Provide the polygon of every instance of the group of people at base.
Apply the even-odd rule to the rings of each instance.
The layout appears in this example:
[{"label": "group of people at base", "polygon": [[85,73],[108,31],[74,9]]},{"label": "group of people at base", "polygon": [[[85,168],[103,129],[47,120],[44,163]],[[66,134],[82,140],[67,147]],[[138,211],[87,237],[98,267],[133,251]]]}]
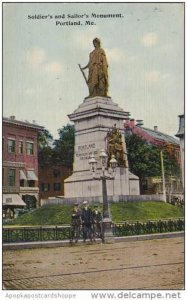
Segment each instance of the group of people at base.
[{"label": "group of people at base", "polygon": [[75,242],[77,243],[79,238],[82,236],[84,243],[87,239],[90,241],[96,241],[96,238],[102,238],[102,215],[98,208],[98,206],[94,206],[93,210],[90,206],[89,206],[87,201],[84,201],[81,206],[77,203],[74,204],[74,207],[72,211],[71,220],[71,235],[70,242],[76,241]]}]

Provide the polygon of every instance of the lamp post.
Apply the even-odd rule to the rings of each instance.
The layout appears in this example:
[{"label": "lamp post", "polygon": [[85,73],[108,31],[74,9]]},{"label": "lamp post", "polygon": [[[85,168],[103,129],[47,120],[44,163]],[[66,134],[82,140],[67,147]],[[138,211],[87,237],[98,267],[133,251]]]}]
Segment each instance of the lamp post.
[{"label": "lamp post", "polygon": [[101,163],[101,171],[102,171],[99,177],[94,176],[97,169],[97,162],[95,159],[94,155],[91,155],[89,162],[91,173],[92,171],[93,177],[94,179],[101,180],[102,182],[102,188],[103,208],[103,219],[102,223],[103,239],[105,243],[109,243],[114,242],[114,239],[112,229],[112,220],[109,213],[109,207],[107,195],[107,182],[106,184],[107,179],[114,179],[115,171],[115,170],[117,166],[117,162],[114,155],[113,154],[109,163],[110,167],[108,171],[110,172],[108,176],[106,173],[107,167],[107,159],[108,157],[104,150],[102,149],[99,156]]}]

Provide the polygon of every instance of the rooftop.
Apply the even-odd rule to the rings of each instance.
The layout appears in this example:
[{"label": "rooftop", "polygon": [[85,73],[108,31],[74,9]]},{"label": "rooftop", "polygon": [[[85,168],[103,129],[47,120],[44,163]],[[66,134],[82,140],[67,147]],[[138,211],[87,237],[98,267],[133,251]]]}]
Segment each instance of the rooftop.
[{"label": "rooftop", "polygon": [[144,127],[141,126],[142,131],[143,130],[154,137],[155,139],[164,141],[165,142],[174,144],[178,145],[180,144],[178,140],[175,138],[171,136],[161,132],[157,130],[151,129]]},{"label": "rooftop", "polygon": [[27,127],[38,130],[43,130],[44,128],[44,127],[37,124],[36,123],[33,119],[33,122],[32,123],[28,121],[24,121],[16,120],[15,116],[12,116],[8,117],[3,117],[3,123],[9,124],[13,124],[19,126]]},{"label": "rooftop", "polygon": [[143,126],[143,120],[136,120],[136,121],[133,119],[129,120],[126,120],[125,124],[124,122],[124,127],[127,129],[129,129],[135,134],[141,135],[142,137],[151,142],[155,142],[159,143],[162,142],[171,144],[175,144],[176,146],[180,146],[180,144],[179,140],[174,137],[162,132],[158,130],[158,126],[154,126],[154,129],[151,129]]}]

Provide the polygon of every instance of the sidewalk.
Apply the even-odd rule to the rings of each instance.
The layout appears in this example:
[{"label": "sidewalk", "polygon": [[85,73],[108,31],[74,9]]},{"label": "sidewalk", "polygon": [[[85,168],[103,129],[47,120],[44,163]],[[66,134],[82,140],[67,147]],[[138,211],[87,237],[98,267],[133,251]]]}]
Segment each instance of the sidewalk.
[{"label": "sidewalk", "polygon": [[69,245],[64,247],[12,250],[3,251],[3,282],[6,289],[29,290],[27,289],[40,290],[44,290],[48,289],[57,290],[65,290],[86,289],[90,290],[99,289],[170,289],[184,289],[184,237],[179,237],[141,240],[121,241],[120,243],[108,244],[92,244],[84,243]]}]

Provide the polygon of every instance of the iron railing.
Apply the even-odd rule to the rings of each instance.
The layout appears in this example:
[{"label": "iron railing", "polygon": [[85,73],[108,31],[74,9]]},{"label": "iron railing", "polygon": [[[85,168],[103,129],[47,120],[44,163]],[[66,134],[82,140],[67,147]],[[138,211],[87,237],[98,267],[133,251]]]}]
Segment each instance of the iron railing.
[{"label": "iron railing", "polygon": [[[71,225],[65,225],[63,226],[37,226],[17,227],[3,226],[3,243],[16,243],[23,242],[46,241],[54,241],[65,240],[70,239],[71,235]],[[113,232],[114,236],[119,237],[126,236],[141,235],[145,234],[158,233],[170,232],[183,231],[185,226],[183,217],[179,219],[162,220],[142,222],[138,221],[134,222],[126,222],[113,224]],[[82,232],[81,235],[82,238]]]},{"label": "iron railing", "polygon": [[183,231],[185,226],[184,225],[184,219],[180,218],[180,219],[171,220],[173,219],[167,220],[150,221],[144,222],[137,221],[135,222],[127,222],[115,224],[113,228],[114,235],[119,237],[124,236],[142,235],[145,234],[159,233],[170,232]]},{"label": "iron railing", "polygon": [[13,243],[24,242],[45,241],[53,241],[69,239],[70,237],[70,233],[71,227],[67,225],[68,226],[55,226],[25,227],[4,227],[3,230],[3,243]]}]

